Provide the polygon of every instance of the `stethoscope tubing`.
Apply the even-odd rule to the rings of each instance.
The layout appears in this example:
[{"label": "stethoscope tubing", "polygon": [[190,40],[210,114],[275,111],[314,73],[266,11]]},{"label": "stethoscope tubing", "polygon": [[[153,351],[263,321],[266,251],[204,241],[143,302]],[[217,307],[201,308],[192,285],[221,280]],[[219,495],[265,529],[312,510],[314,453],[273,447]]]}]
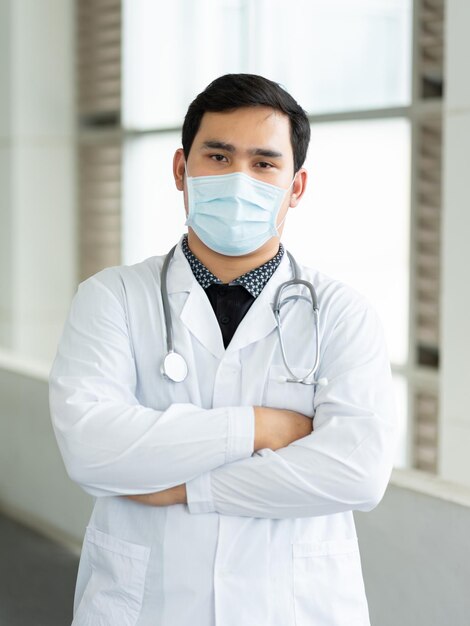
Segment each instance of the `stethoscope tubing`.
[{"label": "stethoscope tubing", "polygon": [[161,274],[161,291],[163,310],[166,334],[167,352],[174,352],[172,327],[167,282],[168,267],[176,249],[176,244],[167,254],[162,267]]},{"label": "stethoscope tubing", "polygon": [[[298,383],[308,385],[325,385],[326,379],[317,380],[312,379],[318,369],[320,360],[320,339],[318,299],[313,284],[300,278],[299,266],[290,252],[286,251],[295,278],[283,283],[278,287],[274,301],[273,309],[276,320],[282,359],[290,378],[286,377],[283,382]],[[288,363],[282,333],[282,325],[280,313],[282,307],[289,301],[303,299],[311,302],[313,313],[316,338],[315,362],[307,375],[301,378],[295,376]],[[166,378],[175,382],[182,382],[187,376],[187,365],[184,357],[175,351],[174,346],[171,314],[168,294],[167,279],[169,265],[176,249],[176,244],[167,254],[161,270],[161,293],[166,336],[167,353],[163,361],[161,371]],[[302,295],[289,296],[282,301],[282,296],[285,289],[300,284],[308,289],[310,298]]]},{"label": "stethoscope tubing", "polygon": [[[284,364],[291,378],[286,378],[284,382],[297,383],[309,385],[323,384],[311,379],[314,375],[319,367],[320,353],[319,309],[317,295],[312,283],[304,280],[300,278],[300,270],[298,265],[292,254],[288,251],[286,251],[294,274],[294,278],[281,284],[278,288],[275,298],[273,308],[274,314],[276,318],[278,334],[281,352]],[[283,291],[288,288],[297,285],[301,285],[308,289],[313,312],[316,338],[316,347],[315,358],[313,366],[307,374],[301,378],[297,377],[291,369],[288,362],[282,335],[282,325],[280,313],[282,306],[291,300],[303,299],[309,301],[309,299],[302,295],[290,296],[282,300]]]}]

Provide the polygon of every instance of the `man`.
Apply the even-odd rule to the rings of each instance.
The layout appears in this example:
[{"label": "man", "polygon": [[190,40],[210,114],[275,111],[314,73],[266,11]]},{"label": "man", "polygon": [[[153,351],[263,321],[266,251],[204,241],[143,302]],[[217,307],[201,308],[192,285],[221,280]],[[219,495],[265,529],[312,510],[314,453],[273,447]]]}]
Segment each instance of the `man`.
[{"label": "man", "polygon": [[[285,285],[279,307],[281,329],[273,308],[280,285],[292,280],[296,269],[279,241],[288,209],[297,205],[305,190],[308,175],[303,167],[310,134],[307,116],[293,98],[278,85],[260,76],[226,75],[212,82],[190,105],[183,125],[182,146],[174,156],[174,180],[184,199],[188,228],[162,272],[165,257],[154,257],[134,266],[108,268],[79,285],[51,373],[50,400],[53,424],[69,475],[97,499],[84,542],[76,590],[73,625],[159,626],[366,626],[369,621],[352,510],[368,511],[381,500],[390,475],[395,444],[390,369],[380,323],[364,298],[348,287],[312,269],[301,267],[299,278],[305,283]],[[309,284],[318,296],[319,318],[316,325]],[[167,353],[177,362],[176,374],[164,365]]]}]

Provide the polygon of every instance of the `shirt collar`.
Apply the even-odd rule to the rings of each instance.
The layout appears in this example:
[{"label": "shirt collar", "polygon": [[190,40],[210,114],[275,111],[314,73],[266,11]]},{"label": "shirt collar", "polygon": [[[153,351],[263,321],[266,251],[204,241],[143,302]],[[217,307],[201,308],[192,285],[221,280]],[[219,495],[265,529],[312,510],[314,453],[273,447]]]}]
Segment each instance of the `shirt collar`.
[{"label": "shirt collar", "polygon": [[[264,287],[278,267],[284,254],[284,248],[280,242],[278,253],[271,259],[259,267],[252,270],[233,280],[229,285],[242,285],[254,298],[258,297]],[[192,252],[189,248],[187,239],[187,235],[184,235],[181,245],[184,254],[198,283],[205,289],[214,284],[222,284],[222,281],[212,274],[196,256]]]}]

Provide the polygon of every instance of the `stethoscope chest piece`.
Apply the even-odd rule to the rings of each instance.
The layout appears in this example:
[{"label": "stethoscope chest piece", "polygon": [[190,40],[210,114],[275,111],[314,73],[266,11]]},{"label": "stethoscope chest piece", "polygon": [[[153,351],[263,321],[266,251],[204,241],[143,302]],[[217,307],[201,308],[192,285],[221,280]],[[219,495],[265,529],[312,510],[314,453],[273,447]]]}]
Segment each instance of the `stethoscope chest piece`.
[{"label": "stethoscope chest piece", "polygon": [[165,357],[162,366],[162,372],[165,377],[174,382],[182,382],[186,379],[188,372],[187,364],[184,358],[179,354],[175,352],[169,352]]}]

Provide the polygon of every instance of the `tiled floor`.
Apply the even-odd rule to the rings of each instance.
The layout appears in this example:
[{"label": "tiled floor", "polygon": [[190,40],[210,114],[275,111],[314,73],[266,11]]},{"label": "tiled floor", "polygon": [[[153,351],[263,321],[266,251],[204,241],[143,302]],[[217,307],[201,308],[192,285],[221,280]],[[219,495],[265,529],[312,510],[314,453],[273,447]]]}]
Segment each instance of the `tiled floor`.
[{"label": "tiled floor", "polygon": [[70,626],[72,619],[72,611],[73,595],[78,562],[77,556],[62,547],[5,517],[0,515],[0,626]]}]

